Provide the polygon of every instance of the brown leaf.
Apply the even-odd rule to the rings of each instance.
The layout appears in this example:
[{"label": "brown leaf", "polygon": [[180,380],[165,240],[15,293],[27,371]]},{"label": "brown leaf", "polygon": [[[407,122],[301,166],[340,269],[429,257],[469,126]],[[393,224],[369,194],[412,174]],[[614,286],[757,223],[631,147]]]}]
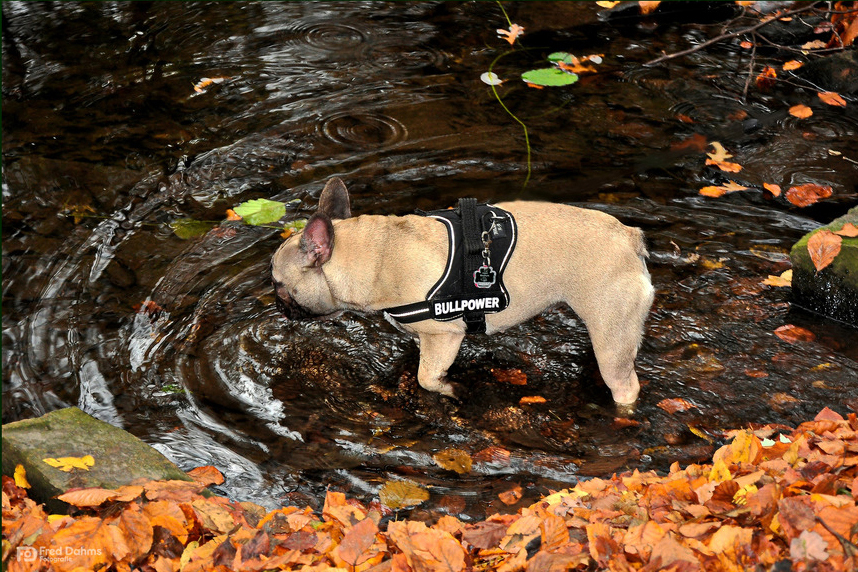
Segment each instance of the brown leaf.
[{"label": "brown leaf", "polygon": [[811,236],[808,241],[807,248],[814,266],[818,272],[829,266],[840,252],[843,238],[827,229],[822,229]]},{"label": "brown leaf", "polygon": [[217,499],[197,499],[192,502],[191,506],[204,529],[220,534],[224,534],[230,532],[236,525],[235,520],[228,509],[217,502]]},{"label": "brown leaf", "polygon": [[682,412],[698,406],[685,399],[681,398],[665,398],[657,404],[658,407],[671,414],[678,412]]},{"label": "brown leaf", "polygon": [[758,89],[762,90],[766,90],[770,88],[774,85],[777,74],[775,69],[769,66],[765,66],[761,73],[756,77],[755,83]]},{"label": "brown leaf", "polygon": [[195,481],[195,482],[204,486],[208,486],[213,484],[218,485],[223,484],[225,480],[223,474],[218,469],[213,466],[203,466],[192,469],[186,473]]},{"label": "brown leaf", "polygon": [[506,532],[508,525],[502,522],[489,521],[485,521],[472,525],[467,525],[462,537],[462,539],[475,547],[483,550],[498,547],[500,540],[506,536]]},{"label": "brown leaf", "polygon": [[794,106],[789,109],[789,114],[795,117],[802,119],[807,118],[813,115],[813,112],[811,108],[803,104],[799,104]]},{"label": "brown leaf", "polygon": [[832,195],[832,188],[829,186],[825,186],[812,183],[791,187],[786,192],[786,199],[791,203],[799,207],[806,207]]},{"label": "brown leaf", "polygon": [[[835,231],[835,234],[845,237],[851,238],[858,237],[858,226],[852,223],[845,223],[840,230]],[[858,18],[855,20],[858,21]]]},{"label": "brown leaf", "polygon": [[[52,547],[60,548],[63,555],[68,557],[52,563],[55,570],[64,571],[70,571],[76,568],[82,568],[90,570],[96,570],[118,555],[122,558],[128,554],[128,548],[118,528],[105,523],[102,519],[96,517],[84,516],[76,519],[71,525],[56,532],[51,540]],[[81,548],[92,548],[92,550],[81,550]]]},{"label": "brown leaf", "polygon": [[339,555],[341,559],[352,566],[357,566],[365,562],[376,554],[369,551],[370,547],[374,544],[378,528],[375,522],[370,518],[366,518],[357,524],[348,529],[339,546]]},{"label": "brown leaf", "polygon": [[527,385],[527,376],[519,369],[491,369],[491,372],[496,381],[504,383],[509,383],[513,385],[518,385],[522,386]]},{"label": "brown leaf", "polygon": [[506,491],[502,492],[498,494],[499,499],[506,505],[512,505],[516,503],[521,499],[522,495],[522,489],[520,485],[517,485],[512,488]]},{"label": "brown leaf", "polygon": [[132,563],[146,555],[150,550],[153,540],[153,529],[148,519],[136,504],[132,504],[121,513],[117,524],[126,539],[131,552],[129,559]]},{"label": "brown leaf", "polygon": [[818,95],[821,100],[828,105],[846,107],[846,101],[838,93],[834,92],[819,92]]},{"label": "brown leaf", "polygon": [[814,333],[804,328],[790,324],[786,324],[778,328],[773,332],[781,339],[789,343],[804,342],[809,342],[813,341],[817,338]]}]

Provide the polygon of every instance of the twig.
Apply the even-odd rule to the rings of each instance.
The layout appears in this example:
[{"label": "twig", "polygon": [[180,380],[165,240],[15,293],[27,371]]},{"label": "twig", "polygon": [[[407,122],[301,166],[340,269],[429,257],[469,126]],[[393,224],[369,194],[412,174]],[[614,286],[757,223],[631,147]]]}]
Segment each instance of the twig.
[{"label": "twig", "polygon": [[794,10],[790,10],[771,18],[758,23],[752,26],[719,35],[693,47],[682,51],[671,54],[667,54],[643,64],[646,67],[652,66],[667,60],[691,54],[728,38],[740,36],[744,34],[752,33],[761,28],[781,18],[794,16],[796,14],[811,10],[815,8],[815,4]]},{"label": "twig", "polygon": [[[754,70],[756,50],[756,43],[755,41],[751,43],[753,44],[749,65],[748,72],[748,76],[745,83],[742,95],[742,102],[744,103],[746,100]],[[753,36],[757,36],[754,33]]]}]

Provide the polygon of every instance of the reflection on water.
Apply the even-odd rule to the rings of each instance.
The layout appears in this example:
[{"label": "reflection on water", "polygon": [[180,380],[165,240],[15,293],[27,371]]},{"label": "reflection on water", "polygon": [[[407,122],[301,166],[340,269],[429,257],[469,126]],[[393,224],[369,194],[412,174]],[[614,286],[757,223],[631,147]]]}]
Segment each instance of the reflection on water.
[{"label": "reflection on water", "polygon": [[[372,498],[385,479],[403,475],[433,486],[429,517],[439,511],[475,517],[507,508],[496,495],[517,484],[525,488],[522,503],[583,476],[697,461],[710,456],[724,428],[771,422],[797,424],[827,405],[844,412],[858,408],[858,337],[854,331],[790,309],[787,291],[761,286],[762,279],[789,267],[785,252],[800,235],[854,203],[855,168],[832,159],[826,149],[847,148],[856,136],[858,118],[852,108],[819,110],[811,122],[799,123],[783,113],[783,98],[801,98],[801,93],[762,94],[745,106],[728,95],[745,81],[702,54],[672,71],[640,68],[656,39],[677,43],[681,28],[637,29],[602,22],[590,3],[513,4],[507,10],[527,29],[526,50],[502,56],[494,70],[511,79],[555,50],[605,54],[604,71],[569,88],[537,91],[509,79],[499,92],[529,127],[535,177],[523,190],[526,154],[521,129],[501,109],[479,76],[504,49],[494,31],[506,21],[494,3],[8,3],[3,4],[3,423],[73,404],[144,439],[186,469],[211,463],[226,473],[228,495],[273,506],[288,502],[317,504],[327,486]],[[602,209],[648,232],[656,297],[639,361],[643,397],[632,419],[617,419],[608,391],[599,379],[585,327],[569,309],[559,307],[498,336],[468,338],[450,375],[468,390],[460,404],[425,393],[416,384],[417,348],[380,316],[345,315],[328,322],[287,323],[275,311],[267,271],[269,258],[281,240],[276,230],[223,222],[198,239],[180,240],[169,227],[176,219],[222,220],[226,209],[256,196],[289,201],[289,217],[307,217],[325,180],[334,174],[349,181],[356,213],[399,213],[449,206],[461,195],[496,201],[517,198],[560,201]],[[802,212],[753,191],[707,200],[696,193],[718,175],[704,168],[701,154],[675,145],[697,133],[728,145],[751,183],[824,182],[835,187],[833,200]],[[460,477],[435,465],[431,455],[446,448],[464,449],[475,459],[472,473]],[[817,333],[816,342],[786,344],[771,333],[784,322],[802,325]],[[694,407],[671,415],[656,405],[666,398],[684,398]],[[544,396],[545,404],[519,405],[522,396]],[[226,78],[197,92],[201,78]],[[737,110],[757,121],[750,131]]]}]

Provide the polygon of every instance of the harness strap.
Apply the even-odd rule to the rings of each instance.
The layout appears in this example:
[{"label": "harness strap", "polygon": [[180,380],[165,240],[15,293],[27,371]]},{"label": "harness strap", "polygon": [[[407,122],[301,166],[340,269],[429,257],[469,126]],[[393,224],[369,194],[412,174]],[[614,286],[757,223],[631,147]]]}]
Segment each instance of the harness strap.
[{"label": "harness strap", "polygon": [[[476,198],[460,198],[458,208],[461,219],[463,239],[465,249],[463,257],[463,276],[467,277],[473,270],[481,265],[482,261],[481,253],[484,247],[481,237],[482,229],[476,210],[477,202]],[[485,313],[481,311],[465,311],[463,317],[467,327],[467,333],[486,333]],[[463,285],[463,293],[479,292],[473,282],[466,280]]]}]

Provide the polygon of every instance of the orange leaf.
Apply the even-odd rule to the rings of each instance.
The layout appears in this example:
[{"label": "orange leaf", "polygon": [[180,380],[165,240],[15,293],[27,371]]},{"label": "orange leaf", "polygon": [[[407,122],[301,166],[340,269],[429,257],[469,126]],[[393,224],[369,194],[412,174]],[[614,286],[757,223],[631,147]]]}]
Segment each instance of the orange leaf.
[{"label": "orange leaf", "polygon": [[842,237],[826,229],[823,229],[813,234],[808,240],[807,247],[809,254],[817,272],[830,265],[841,250]]},{"label": "orange leaf", "polygon": [[496,381],[504,383],[509,383],[513,385],[518,385],[522,386],[527,385],[527,376],[519,369],[491,369],[491,372]]},{"label": "orange leaf", "polygon": [[186,473],[197,483],[206,486],[213,484],[218,485],[223,484],[225,480],[223,474],[216,468],[212,466],[203,466],[192,469]]},{"label": "orange leaf", "polygon": [[788,71],[794,70],[802,67],[803,63],[797,60],[791,60],[783,64],[783,70]]},{"label": "orange leaf", "polygon": [[729,182],[721,186],[709,186],[702,188],[698,193],[704,196],[715,197],[720,197],[727,193],[736,191],[747,190],[748,188],[732,181]]},{"label": "orange leaf", "polygon": [[525,82],[528,87],[538,89],[544,89],[544,86],[538,85],[539,84],[534,84],[529,82]]},{"label": "orange leaf", "polygon": [[742,166],[736,163],[726,161],[722,162],[715,161],[711,159],[707,159],[706,162],[707,165],[712,165],[716,166],[720,169],[727,172],[738,172],[742,170]]},{"label": "orange leaf", "polygon": [[763,187],[771,193],[774,197],[780,196],[781,192],[781,187],[778,185],[768,183],[764,183]]},{"label": "orange leaf", "polygon": [[378,531],[376,523],[370,518],[366,518],[357,524],[348,529],[339,546],[339,554],[340,558],[350,565],[355,567],[365,562],[375,554],[368,551],[375,541],[375,536]]},{"label": "orange leaf", "polygon": [[851,238],[858,237],[858,228],[855,224],[851,223],[847,223],[842,226],[841,230],[835,231],[835,234],[845,237]]},{"label": "orange leaf", "polygon": [[521,486],[517,485],[516,486],[506,491],[502,492],[498,494],[499,499],[506,505],[512,505],[516,503],[521,499],[522,495],[522,490]]},{"label": "orange leaf", "polygon": [[752,42],[748,41],[743,41],[740,43],[740,47],[742,47],[744,49],[750,49],[752,48],[754,44]]},{"label": "orange leaf", "polygon": [[834,92],[819,92],[818,95],[821,100],[828,105],[846,107],[846,102],[838,93]]},{"label": "orange leaf", "polygon": [[242,217],[236,213],[233,209],[227,209],[226,213],[227,215],[227,220],[230,221],[237,221],[242,220]]},{"label": "orange leaf", "polygon": [[757,88],[762,90],[769,89],[773,84],[774,86],[774,81],[777,76],[775,69],[769,66],[765,66],[763,70],[760,74],[756,79],[756,84]]},{"label": "orange leaf", "polygon": [[118,496],[118,491],[94,487],[68,492],[58,496],[58,499],[69,504],[80,507],[95,507]]},{"label": "orange leaf", "polygon": [[687,400],[680,398],[668,398],[659,402],[657,406],[662,409],[671,414],[688,410],[697,406]]},{"label": "orange leaf", "polygon": [[800,118],[806,118],[812,116],[813,112],[811,108],[803,104],[799,104],[794,106],[789,109],[789,114],[795,117]]},{"label": "orange leaf", "polygon": [[[88,516],[78,518],[67,527],[56,532],[51,541],[52,547],[61,548],[64,559],[56,569],[73,570],[78,567],[89,570],[97,570],[104,564],[108,562],[108,558],[118,556],[117,560],[123,558],[128,554],[129,550],[118,528],[105,523],[102,519]],[[80,550],[85,547],[96,548],[96,550]]]},{"label": "orange leaf", "polygon": [[497,33],[511,45],[513,45],[518,37],[524,32],[524,28],[516,24],[512,24],[509,28],[509,30],[497,29]]},{"label": "orange leaf", "polygon": [[799,207],[805,207],[813,204],[824,198],[832,196],[832,187],[811,183],[790,187],[786,192],[786,199],[791,203]]},{"label": "orange leaf", "polygon": [[661,1],[639,1],[638,3],[640,7],[642,15],[647,15],[653,12],[657,8]]},{"label": "orange leaf", "polygon": [[842,41],[844,46],[849,46],[853,44],[855,38],[858,37],[858,18],[854,18],[849,26],[846,30],[841,36]]},{"label": "orange leaf", "polygon": [[545,403],[548,401],[544,397],[540,396],[525,396],[519,400],[520,405],[535,404]]},{"label": "orange leaf", "polygon": [[804,328],[790,324],[786,324],[776,329],[774,332],[776,336],[785,341],[791,343],[795,343],[801,341],[808,342],[813,341],[817,338],[814,333]]},{"label": "orange leaf", "polygon": [[129,547],[132,551],[129,559],[133,562],[147,554],[151,547],[153,539],[153,529],[149,521],[136,504],[132,504],[125,510],[121,514],[118,521],[118,526],[128,541]]}]

